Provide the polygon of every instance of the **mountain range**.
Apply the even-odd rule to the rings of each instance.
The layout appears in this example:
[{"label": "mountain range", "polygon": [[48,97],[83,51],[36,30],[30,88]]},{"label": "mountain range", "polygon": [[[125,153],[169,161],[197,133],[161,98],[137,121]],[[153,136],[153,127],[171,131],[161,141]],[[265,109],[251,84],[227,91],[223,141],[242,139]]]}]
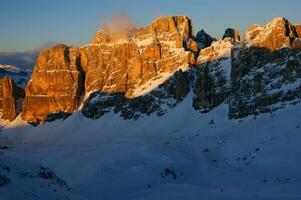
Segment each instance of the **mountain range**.
[{"label": "mountain range", "polygon": [[299,189],[301,178],[298,167],[301,167],[300,154],[297,149],[300,141],[301,63],[301,25],[291,23],[283,17],[275,18],[263,26],[253,25],[242,35],[232,28],[226,29],[222,39],[218,40],[202,30],[194,34],[191,20],[185,16],[168,16],[158,18],[145,27],[137,28],[128,23],[103,25],[95,34],[91,43],[80,47],[59,44],[43,50],[37,57],[32,71],[11,63],[2,63],[0,70],[0,95],[1,121],[0,145],[3,153],[0,157],[0,191],[6,199],[33,199],[37,197],[47,199],[196,199],[200,196],[209,199],[301,199]]},{"label": "mountain range", "polygon": [[[29,123],[36,124],[59,118],[65,118],[80,108],[84,116],[91,118],[97,118],[110,110],[114,110],[126,119],[136,119],[143,115],[148,115],[155,113],[162,115],[170,108],[174,107],[185,98],[189,91],[193,91],[192,105],[197,112],[208,112],[225,101],[229,101],[229,118],[239,118],[277,109],[280,102],[291,102],[298,101],[300,94],[299,48],[301,44],[301,26],[292,24],[284,18],[276,18],[263,27],[255,25],[248,29],[240,41],[239,33],[232,29],[227,29],[222,40],[217,41],[202,30],[194,36],[191,20],[185,16],[162,17],[155,20],[145,28],[137,28],[130,26],[105,26],[96,33],[91,44],[80,47],[71,47],[61,44],[42,51],[37,59],[32,75],[26,86],[24,99],[20,105],[16,104],[17,99],[22,98],[13,92],[3,99],[4,104],[8,103],[13,106],[3,113],[5,119],[13,120],[19,114],[16,110],[21,110],[21,118]],[[3,81],[4,89],[13,83],[7,84]]]}]

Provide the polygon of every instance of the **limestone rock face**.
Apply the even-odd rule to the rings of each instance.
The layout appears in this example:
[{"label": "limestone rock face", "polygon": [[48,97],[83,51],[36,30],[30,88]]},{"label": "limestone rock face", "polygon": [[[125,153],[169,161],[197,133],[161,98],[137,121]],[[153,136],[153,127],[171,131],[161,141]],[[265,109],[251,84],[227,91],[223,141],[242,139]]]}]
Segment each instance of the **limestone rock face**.
[{"label": "limestone rock face", "polygon": [[301,25],[295,25],[296,35],[297,33],[298,37],[297,39],[296,37],[292,44],[292,47],[295,48],[301,48]]},{"label": "limestone rock face", "polygon": [[195,39],[198,45],[198,49],[200,50],[208,47],[215,41],[216,41],[216,39],[212,37],[203,30],[200,31],[196,34]]},{"label": "limestone rock face", "polygon": [[295,48],[300,49],[301,47],[301,38],[295,38],[294,42],[292,43],[292,47]]},{"label": "limestone rock face", "polygon": [[299,38],[301,38],[301,25],[297,24],[299,25],[295,25],[295,28]]},{"label": "limestone rock face", "polygon": [[243,37],[243,40],[252,40],[256,38],[259,34],[260,33],[262,32],[264,28],[261,26],[257,24],[252,25],[248,30],[247,29]]},{"label": "limestone rock face", "polygon": [[[126,98],[134,98],[146,93],[164,82],[178,70],[189,70],[191,64],[196,64],[195,56],[198,52],[197,44],[193,39],[193,34],[191,22],[189,18],[184,16],[176,16],[174,17],[163,17],[159,18],[144,28],[135,28],[127,24],[123,27],[115,26],[107,26],[98,31],[93,39],[92,44],[77,48],[60,45],[54,47],[46,50],[41,53],[36,63],[32,77],[26,88],[26,97],[23,106],[22,118],[31,123],[38,123],[58,115],[63,117],[77,109],[81,95],[85,93],[87,98],[91,92],[99,91],[105,94],[110,93],[124,93]],[[153,80],[156,80],[156,85],[152,86]],[[183,92],[179,92],[178,96],[181,96]]]},{"label": "limestone rock face", "polygon": [[213,42],[211,46],[201,50],[198,60],[198,64],[196,68],[196,80],[194,86],[194,90],[193,107],[201,112],[207,112],[219,105],[228,97],[230,89],[230,83],[231,61],[231,53],[233,46],[234,40],[228,37],[227,37],[224,39],[219,41]]},{"label": "limestone rock face", "polygon": [[21,113],[22,111],[22,106],[23,100],[25,96],[25,91],[24,91],[26,84],[26,82],[30,79],[31,71],[27,69],[19,68],[15,66],[9,65],[0,65],[0,78],[8,77],[12,79],[14,84],[14,89],[16,105],[16,110],[17,114]]},{"label": "limestone rock face", "polygon": [[229,103],[229,118],[240,118],[259,113],[272,111],[278,108],[279,103],[300,101],[301,96],[300,83],[301,79],[300,56],[301,41],[300,37],[300,26],[294,26],[283,18],[276,18],[265,26],[253,25],[240,41],[239,33],[232,29],[227,29],[223,40],[216,41],[202,30],[194,37],[190,19],[184,16],[174,17],[160,17],[144,28],[135,28],[129,23],[105,26],[96,33],[91,44],[77,48],[58,45],[41,53],[37,61],[31,79],[26,86],[26,97],[23,105],[22,118],[31,123],[37,123],[67,117],[78,108],[83,101],[82,111],[83,115],[89,118],[98,118],[108,112],[115,112],[125,119],[137,119],[141,116],[154,114],[161,116],[169,109],[174,107],[186,97],[189,92],[193,92],[192,106],[199,112],[208,112],[222,103]]},{"label": "limestone rock face", "polygon": [[22,119],[32,123],[44,122],[48,118],[49,114],[61,112],[67,113],[71,113],[76,110],[79,104],[80,97],[83,92],[83,88],[84,74],[81,67],[79,53],[77,49],[63,45],[57,45],[50,49],[47,49],[41,52],[35,66],[31,79],[28,83],[26,89],[26,96],[23,105]]},{"label": "limestone rock face", "polygon": [[231,93],[229,105],[229,118],[242,118],[251,115],[257,115],[266,112],[271,112],[284,106],[287,104],[293,104],[300,101],[301,93],[301,50],[285,48],[277,50],[272,52],[268,49],[255,47],[243,48],[234,47],[232,55],[232,61],[231,80],[232,84],[231,89]]},{"label": "limestone rock face", "polygon": [[282,18],[277,18],[268,23],[264,28],[258,25],[254,25],[246,33],[242,41],[236,43],[228,37],[223,40],[215,42],[209,47],[200,51],[194,88],[193,108],[201,112],[207,112],[226,100],[229,101],[229,118],[241,118],[266,112],[271,112],[282,107],[287,104],[294,104],[300,102],[301,92],[300,80],[301,76],[300,45],[300,38],[298,38],[297,30],[296,26],[291,25],[288,21]]},{"label": "limestone rock face", "polygon": [[16,117],[17,115],[16,100],[15,85],[13,79],[8,77],[5,77],[0,79],[0,109],[2,114],[1,118],[5,120],[13,121]]},{"label": "limestone rock face", "polygon": [[265,48],[271,51],[274,51],[281,48],[291,48],[295,38],[298,38],[298,33],[297,35],[296,27],[290,23],[284,18],[279,17],[274,19],[266,25],[267,26],[262,27],[258,25],[254,25],[249,29],[247,30],[245,34],[244,39],[250,41],[250,44],[247,45],[250,46],[261,48]]},{"label": "limestone rock face", "polygon": [[198,58],[197,63],[200,64],[217,60],[224,58],[222,57],[226,58],[231,56],[231,51],[233,46],[232,39],[230,38],[225,38],[225,39],[214,42],[213,42],[211,46],[201,50]]},{"label": "limestone rock face", "polygon": [[223,39],[228,38],[232,38],[235,43],[240,41],[240,36],[238,32],[231,28],[227,28],[229,29],[226,29],[224,35],[223,34]]},{"label": "limestone rock face", "polygon": [[[156,35],[159,35],[163,33],[175,33],[179,34],[180,37],[185,37],[192,38],[194,34],[192,30],[192,24],[190,19],[186,16],[174,16],[172,17],[162,17],[158,18],[153,22],[149,25],[147,27],[147,32],[152,32],[152,31],[156,33]],[[182,42],[181,40],[179,44],[181,47]]]},{"label": "limestone rock face", "polygon": [[184,69],[195,63],[195,57],[194,53],[198,50],[196,44],[193,39],[193,33],[190,19],[184,16],[177,16],[175,17],[163,17],[157,19],[145,28],[135,29],[135,28],[120,34],[110,34],[110,30],[101,29],[95,36],[92,44],[81,48],[80,49],[81,54],[84,61],[83,67],[86,72],[86,79],[85,84],[86,92],[98,90],[106,93],[113,92],[120,92],[125,93],[127,97],[134,97],[135,91],[139,86],[144,84],[151,79],[165,73],[172,73],[181,68]]},{"label": "limestone rock face", "polygon": [[173,76],[169,77],[165,82],[161,84],[155,89],[144,95],[132,98],[128,98],[122,93],[104,93],[99,91],[92,93],[89,97],[85,102],[82,111],[83,115],[89,118],[95,119],[101,117],[106,113],[112,111],[119,114],[122,118],[127,119],[132,119],[137,120],[143,115],[150,115],[154,113],[158,116],[163,115],[168,109],[173,107],[177,105],[177,103],[181,101],[185,98],[189,91],[189,83],[193,80],[189,80],[190,72],[184,72],[181,70],[175,72]]}]

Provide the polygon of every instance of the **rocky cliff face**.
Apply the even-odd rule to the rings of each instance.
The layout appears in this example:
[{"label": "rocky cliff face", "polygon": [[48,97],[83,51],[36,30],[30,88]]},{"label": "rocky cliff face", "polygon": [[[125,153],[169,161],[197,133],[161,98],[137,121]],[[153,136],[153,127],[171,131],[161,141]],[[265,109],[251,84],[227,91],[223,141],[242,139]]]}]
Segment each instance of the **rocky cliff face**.
[{"label": "rocky cliff face", "polygon": [[86,71],[86,79],[85,84],[86,92],[100,90],[107,93],[112,92],[122,92],[129,98],[137,96],[136,89],[154,77],[159,77],[166,73],[173,73],[181,68],[186,68],[195,62],[193,51],[197,51],[197,44],[192,40],[193,34],[190,20],[187,17],[180,16],[176,17],[163,17],[157,19],[145,28],[128,30],[124,33],[120,32],[116,35],[114,31],[103,29],[96,33],[92,44],[79,49],[86,62],[83,66]]},{"label": "rocky cliff face", "polygon": [[292,25],[285,18],[276,18],[263,27],[254,24],[246,33],[243,40],[239,43],[235,38],[235,31],[227,29],[224,36],[224,40],[214,42],[211,46],[200,51],[197,68],[196,81],[194,87],[194,91],[195,95],[193,101],[194,108],[202,112],[207,112],[224,102],[229,101],[229,118],[240,118],[265,112],[270,112],[281,107],[288,103],[295,103],[300,101],[300,82],[300,50],[297,45],[300,39],[297,33],[297,26]]},{"label": "rocky cliff face", "polygon": [[282,49],[272,52],[264,48],[255,48],[241,49],[235,49],[232,58],[232,82],[229,118],[241,118],[250,115],[256,115],[265,112],[270,112],[282,107],[288,103],[296,103],[300,101],[301,93],[301,50]]},{"label": "rocky cliff face", "polygon": [[125,119],[137,119],[142,116],[154,113],[159,116],[175,106],[186,97],[189,92],[193,92],[192,106],[199,112],[208,112],[223,103],[229,104],[229,118],[239,118],[258,113],[271,111],[282,106],[276,106],[281,102],[297,103],[300,98],[300,26],[290,24],[285,18],[276,18],[265,26],[253,25],[241,40],[237,31],[230,29],[226,30],[223,40],[216,40],[201,30],[195,37],[192,30],[191,20],[184,16],[160,17],[144,28],[135,28],[128,24],[121,26],[105,26],[96,33],[91,44],[78,48],[59,45],[42,52],[37,61],[32,76],[26,87],[26,97],[23,105],[22,118],[32,124],[67,116],[79,108],[79,104],[83,101],[82,114],[89,118],[98,118],[110,111],[118,113]]},{"label": "rocky cliff face", "polygon": [[13,121],[17,115],[16,100],[16,94],[15,85],[13,79],[8,77],[3,77],[5,78],[0,78],[0,104],[1,118],[5,120]]},{"label": "rocky cliff face", "polygon": [[297,24],[299,25],[295,25],[295,28],[299,38],[301,37],[301,25]]},{"label": "rocky cliff face", "polygon": [[[168,108],[172,107],[188,93],[188,87],[182,71],[190,70],[190,65],[195,64],[195,55],[198,51],[197,45],[193,38],[193,34],[191,22],[187,17],[180,16],[176,17],[165,17],[157,19],[145,28],[141,29],[133,29],[125,34],[114,36],[109,36],[101,31],[97,33],[94,39],[94,44],[84,47],[85,55],[92,51],[95,52],[88,57],[85,87],[87,92],[96,90],[101,91],[87,100],[83,109],[83,115],[94,118],[102,115],[107,111],[113,108],[115,112],[120,112],[125,119],[138,118],[141,114],[145,114],[149,115],[154,112],[161,116]],[[105,44],[104,41],[110,41]],[[95,113],[96,109],[100,111]]]},{"label": "rocky cliff face", "polygon": [[279,17],[274,19],[266,25],[267,26],[262,27],[258,25],[254,25],[249,29],[246,32],[244,37],[245,41],[248,41],[247,46],[251,46],[261,48],[265,48],[271,50],[269,51],[274,51],[281,48],[291,48],[293,47],[293,43],[295,39],[299,37],[295,26],[290,23],[289,22],[289,21],[284,18]]},{"label": "rocky cliff face", "polygon": [[141,116],[146,115],[148,116],[154,113],[155,115],[160,116],[164,114],[169,109],[174,107],[181,101],[185,98],[189,91],[191,79],[190,78],[191,73],[179,70],[171,77],[155,89],[144,95],[132,98],[128,98],[122,93],[110,93],[96,92],[91,95],[85,102],[82,112],[84,116],[95,119],[100,117],[108,112],[113,111],[125,119],[139,119]]},{"label": "rocky cliff face", "polygon": [[231,81],[232,81],[231,92],[229,118],[239,118],[255,114],[272,111],[282,107],[288,103],[295,103],[300,101],[301,93],[300,87],[301,69],[300,55],[301,51],[297,46],[299,40],[296,27],[283,18],[277,18],[268,23],[264,28],[254,24],[246,33],[244,41],[232,50],[232,58]]},{"label": "rocky cliff face", "polygon": [[233,42],[235,42],[235,43],[240,41],[240,36],[238,32],[231,28],[230,28],[226,29],[226,30],[223,36],[223,39],[228,38],[232,38]]},{"label": "rocky cliff face", "polygon": [[26,96],[23,105],[22,119],[23,119],[31,123],[35,123],[44,122],[51,114],[60,112],[65,113],[71,113],[76,110],[80,102],[80,98],[83,91],[84,74],[81,67],[79,53],[76,48],[70,47],[63,45],[59,45],[49,49],[45,50],[41,52],[35,66],[31,79],[28,83],[26,89]]},{"label": "rocky cliff face", "polygon": [[[175,17],[163,17],[157,19],[145,28],[138,29],[129,27],[117,32],[106,27],[102,28],[95,36],[92,43],[80,48],[76,48],[60,45],[42,52],[38,59],[31,79],[26,88],[26,96],[23,107],[22,119],[32,123],[43,122],[53,113],[71,113],[77,109],[81,94],[86,93],[88,97],[91,92],[100,91],[103,93],[122,93],[128,98],[134,98],[150,91],[162,83],[175,72],[179,70],[187,70],[191,64],[195,64],[195,53],[198,52],[197,45],[193,38],[193,33],[190,19],[183,16]],[[153,86],[149,81],[156,79],[157,85]]]},{"label": "rocky cliff face", "polygon": [[216,42],[216,39],[212,37],[203,30],[200,31],[196,34],[195,39],[197,43],[198,47],[199,50],[209,47],[215,40]]},{"label": "rocky cliff face", "polygon": [[226,37],[225,39],[218,41],[214,42],[211,46],[204,49],[200,51],[198,60],[198,64],[196,67],[196,80],[194,86],[194,91],[193,106],[196,110],[200,110],[202,112],[207,112],[211,110],[225,101],[229,94],[230,84],[231,62],[231,52],[233,47],[234,41],[231,37]]},{"label": "rocky cliff face", "polygon": [[8,101],[12,102],[14,101],[15,102],[6,104],[5,108],[2,109],[4,106],[0,106],[3,112],[8,114],[4,114],[4,116],[10,116],[8,117],[3,117],[7,120],[8,120],[12,121],[17,114],[21,113],[22,109],[22,105],[25,95],[24,89],[25,89],[26,82],[30,79],[30,75],[31,71],[27,69],[22,69],[15,66],[9,65],[0,65],[0,78],[2,82],[1,84],[1,88],[5,90],[10,92],[6,93],[8,92],[1,93],[1,97],[2,99],[4,93],[7,94],[11,94],[8,99],[14,98],[13,99]]}]

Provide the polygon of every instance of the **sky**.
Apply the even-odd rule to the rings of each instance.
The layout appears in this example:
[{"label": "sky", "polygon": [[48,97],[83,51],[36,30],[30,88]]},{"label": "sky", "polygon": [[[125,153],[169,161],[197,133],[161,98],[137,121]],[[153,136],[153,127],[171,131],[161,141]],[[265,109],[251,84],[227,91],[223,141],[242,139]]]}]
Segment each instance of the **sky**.
[{"label": "sky", "polygon": [[127,14],[136,26],[145,26],[157,17],[171,15],[186,15],[192,19],[193,27],[195,33],[202,29],[216,38],[220,38],[226,28],[231,27],[237,30],[242,34],[247,28],[256,23],[263,25],[275,17],[282,16],[286,18],[293,23],[301,23],[301,0],[0,0],[0,52],[7,52],[24,51],[40,49],[54,43],[62,43],[80,46],[91,42],[93,35],[100,27],[104,23],[115,15],[121,12]]}]

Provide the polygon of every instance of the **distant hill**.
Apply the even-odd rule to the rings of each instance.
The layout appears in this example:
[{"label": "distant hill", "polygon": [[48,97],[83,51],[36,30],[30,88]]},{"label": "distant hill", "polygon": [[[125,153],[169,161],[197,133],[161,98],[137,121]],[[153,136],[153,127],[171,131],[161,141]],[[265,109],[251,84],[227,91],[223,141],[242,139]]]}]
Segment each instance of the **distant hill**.
[{"label": "distant hill", "polygon": [[35,60],[37,59],[39,52],[40,51],[30,51],[26,52],[0,52],[0,64],[5,65],[12,65],[17,67],[21,69],[28,69],[32,70],[34,66]]}]

